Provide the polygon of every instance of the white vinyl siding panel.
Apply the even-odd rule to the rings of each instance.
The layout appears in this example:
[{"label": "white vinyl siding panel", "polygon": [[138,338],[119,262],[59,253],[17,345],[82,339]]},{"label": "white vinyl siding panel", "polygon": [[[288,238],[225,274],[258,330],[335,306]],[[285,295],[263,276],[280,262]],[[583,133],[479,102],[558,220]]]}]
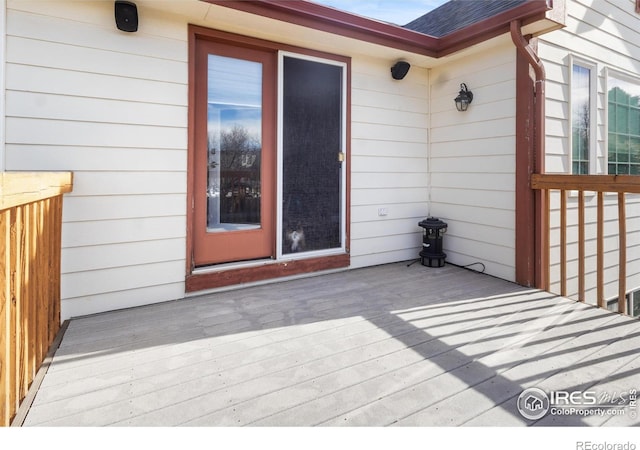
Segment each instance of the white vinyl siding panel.
[{"label": "white vinyl siding panel", "polygon": [[[427,172],[428,122],[428,72],[413,65],[404,80],[398,81],[391,78],[388,61],[355,56],[352,62],[351,197],[351,258],[352,268],[417,258],[421,247],[421,229],[417,224],[428,215],[428,176]],[[378,212],[382,207],[388,214],[380,216]]]},{"label": "white vinyl siding panel", "polygon": [[[444,249],[448,261],[460,265],[482,263],[487,273],[509,280],[515,280],[515,110],[516,106],[515,73],[516,54],[512,44],[505,40],[477,57],[471,57],[431,71],[431,95],[432,99],[431,122],[432,126],[430,164],[431,187],[430,192],[430,214],[446,222],[449,228],[444,237]],[[453,101],[462,83],[466,83],[475,96],[467,112],[458,112]],[[474,265],[474,269],[482,269],[481,265]]]},{"label": "white vinyl siding panel", "polygon": [[[141,25],[136,34],[117,31],[113,19],[113,1],[7,1],[7,56],[6,75],[7,141],[5,158],[8,170],[73,170],[75,190],[65,197],[63,216],[62,282],[63,318],[184,297],[186,245],[186,210],[188,99],[188,22],[260,35],[260,31],[241,30],[242,25],[222,24],[209,14],[215,7],[199,1],[138,3]],[[428,71],[415,65],[403,81],[392,81],[387,58],[352,54],[351,157],[351,246],[352,268],[417,258],[422,238],[418,224],[428,213]],[[321,49],[343,55],[342,38],[322,42]],[[304,46],[306,36],[260,36]],[[223,9],[218,12],[242,18],[244,14]],[[389,211],[384,217],[377,214],[380,207]]]},{"label": "white vinyl siding panel", "polygon": [[[546,171],[554,173],[570,173],[570,152],[568,134],[570,130],[570,68],[571,56],[595,63],[596,76],[596,116],[593,122],[596,127],[595,163],[595,174],[607,173],[607,113],[606,71],[610,70],[635,76],[640,72],[640,17],[635,11],[634,2],[627,0],[572,0],[567,2],[567,27],[540,37],[538,52],[544,63],[547,75],[546,90],[547,137],[546,142]],[[618,256],[617,195],[607,194],[605,198],[605,298],[617,298]],[[640,285],[640,198],[636,195],[627,195],[627,287],[629,291]],[[586,259],[585,257],[587,302],[596,303],[596,196],[587,194],[585,198],[586,204]],[[577,269],[577,196],[570,195],[568,199],[568,258],[567,271],[569,296],[575,298],[578,290]],[[559,292],[559,262],[560,258],[559,239],[559,197],[555,193],[552,197],[551,232],[551,287],[553,292]]]},{"label": "white vinyl siding panel", "polygon": [[[187,105],[187,63],[186,21],[178,21],[182,37],[176,40],[176,26],[161,16],[145,10],[145,26],[136,34],[124,34],[117,31],[113,23],[113,2],[25,2],[9,1],[7,6],[6,159],[7,170],[73,170],[75,190],[65,198],[63,217],[62,290],[63,318],[117,308],[180,298],[184,295],[186,214]],[[136,292],[135,300],[126,292]]]},{"label": "white vinyl siding panel", "polygon": [[6,89],[5,91],[6,81],[5,75],[6,67],[6,52],[4,51],[6,48],[6,33],[4,30],[4,26],[6,26],[6,0],[0,0],[0,23],[3,24],[2,32],[0,32],[0,49],[4,49],[0,53],[0,86],[2,90],[0,94],[0,171],[4,171],[6,163],[5,158],[5,105]]}]

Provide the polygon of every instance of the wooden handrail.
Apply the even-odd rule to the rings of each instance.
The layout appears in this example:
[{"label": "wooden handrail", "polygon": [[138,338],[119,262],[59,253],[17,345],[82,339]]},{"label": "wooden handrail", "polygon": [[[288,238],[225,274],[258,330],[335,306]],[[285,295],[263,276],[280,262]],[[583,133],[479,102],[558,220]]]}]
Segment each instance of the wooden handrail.
[{"label": "wooden handrail", "polygon": [[73,184],[73,174],[70,172],[0,172],[0,211],[17,206],[22,205],[71,192]]},{"label": "wooden handrail", "polygon": [[531,185],[533,189],[542,189],[595,192],[640,193],[640,176],[628,175],[579,175],[557,174],[531,174]]},{"label": "wooden handrail", "polygon": [[[567,256],[566,252],[567,244],[566,234],[567,226],[567,192],[577,191],[578,195],[578,299],[585,302],[585,192],[595,192],[597,199],[597,233],[596,238],[597,284],[596,288],[598,307],[607,308],[604,290],[604,192],[617,193],[618,213],[619,252],[618,311],[627,314],[626,293],[626,267],[627,263],[626,240],[626,209],[625,194],[629,193],[640,194],[640,177],[629,175],[579,175],[557,174],[532,174],[531,179],[532,189],[543,190],[548,198],[550,190],[559,190],[560,197],[560,295],[567,296],[567,282],[566,270]],[[549,252],[549,242],[544,244],[545,252]],[[547,201],[547,213],[550,218],[550,205]],[[550,230],[550,222],[546,225]],[[548,285],[545,290],[550,290]]]},{"label": "wooden handrail", "polygon": [[0,324],[0,427],[9,425],[26,394],[60,327],[60,277],[62,206],[62,194],[72,191],[72,173],[44,173],[2,172],[0,176]]}]

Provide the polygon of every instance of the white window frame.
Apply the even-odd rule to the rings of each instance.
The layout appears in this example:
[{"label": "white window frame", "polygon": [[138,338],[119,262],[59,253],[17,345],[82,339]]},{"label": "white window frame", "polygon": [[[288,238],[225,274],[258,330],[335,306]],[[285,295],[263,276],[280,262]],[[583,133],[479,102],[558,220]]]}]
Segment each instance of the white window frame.
[{"label": "white window frame", "polygon": [[[569,173],[573,174],[573,108],[572,87],[574,82],[573,77],[573,70],[575,65],[590,70],[590,105],[589,144],[589,163],[588,174],[595,174],[598,172],[597,167],[597,131],[598,123],[597,119],[598,103],[598,65],[595,61],[591,61],[574,55],[570,55],[569,62],[569,127],[568,139],[569,143],[568,149]],[[607,167],[605,163],[605,173]]]},{"label": "white window frame", "polygon": [[[348,165],[347,154],[347,144],[346,133],[348,124],[346,123],[347,113],[347,75],[348,67],[346,63],[330,59],[311,56],[304,54],[286,51],[278,51],[278,60],[277,137],[277,193],[276,260],[290,260],[344,254],[346,250],[346,233],[347,197],[346,186]],[[322,250],[294,253],[285,255],[282,250],[283,244],[283,124],[284,61],[284,57],[289,57],[341,67],[343,72],[341,110],[342,117],[341,144],[341,151],[344,156],[341,173],[341,206],[341,222],[340,226],[341,242],[341,247]]]}]

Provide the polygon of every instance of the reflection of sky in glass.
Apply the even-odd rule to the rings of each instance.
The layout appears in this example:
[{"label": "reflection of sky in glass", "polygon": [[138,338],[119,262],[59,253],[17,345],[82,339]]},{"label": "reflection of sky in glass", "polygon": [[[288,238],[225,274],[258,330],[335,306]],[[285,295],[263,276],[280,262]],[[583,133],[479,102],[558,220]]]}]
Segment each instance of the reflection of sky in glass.
[{"label": "reflection of sky in glass", "polygon": [[231,128],[235,125],[239,125],[247,129],[251,135],[257,137],[259,142],[261,139],[261,111],[260,107],[234,107],[233,105],[223,104],[224,105],[210,103],[208,106],[209,128],[209,132],[220,131],[219,127],[223,130],[227,130]]},{"label": "reflection of sky in glass", "polygon": [[208,106],[209,128],[210,132],[216,130],[233,128],[234,125],[239,125],[247,129],[250,134],[259,138],[261,134],[262,73],[262,63],[215,55],[208,55]]},{"label": "reflection of sky in glass", "polygon": [[572,109],[574,126],[580,126],[585,125],[585,116],[588,122],[589,113],[590,95],[590,69],[577,65],[573,65],[573,71],[572,88],[571,93]]},{"label": "reflection of sky in glass", "polygon": [[238,106],[250,106],[257,107],[261,105],[262,91],[262,64],[255,62],[214,55],[209,55],[208,68],[208,103],[227,104]]},{"label": "reflection of sky in glass", "polygon": [[611,90],[617,87],[623,91],[631,97],[630,99],[631,105],[637,106],[640,105],[640,84],[634,83],[609,75],[607,81],[608,85],[608,89]]},{"label": "reflection of sky in glass", "polygon": [[610,89],[615,87],[619,87],[628,93],[633,96],[640,96],[640,84],[633,83],[610,76],[608,80],[609,88]]}]

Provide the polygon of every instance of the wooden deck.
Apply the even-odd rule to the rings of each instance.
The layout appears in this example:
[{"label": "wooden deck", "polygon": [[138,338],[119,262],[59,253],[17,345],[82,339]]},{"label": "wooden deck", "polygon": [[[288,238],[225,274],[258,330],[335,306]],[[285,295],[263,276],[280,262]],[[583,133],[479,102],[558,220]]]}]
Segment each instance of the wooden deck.
[{"label": "wooden deck", "polygon": [[516,408],[516,399],[526,387],[538,387],[544,390],[591,391],[614,394],[640,388],[640,321],[452,266],[437,269],[400,263],[260,286],[72,320],[23,425],[28,426],[310,426],[314,425],[497,426],[542,425],[626,426],[640,423],[636,408],[622,416],[550,416],[534,422],[523,419]]}]

